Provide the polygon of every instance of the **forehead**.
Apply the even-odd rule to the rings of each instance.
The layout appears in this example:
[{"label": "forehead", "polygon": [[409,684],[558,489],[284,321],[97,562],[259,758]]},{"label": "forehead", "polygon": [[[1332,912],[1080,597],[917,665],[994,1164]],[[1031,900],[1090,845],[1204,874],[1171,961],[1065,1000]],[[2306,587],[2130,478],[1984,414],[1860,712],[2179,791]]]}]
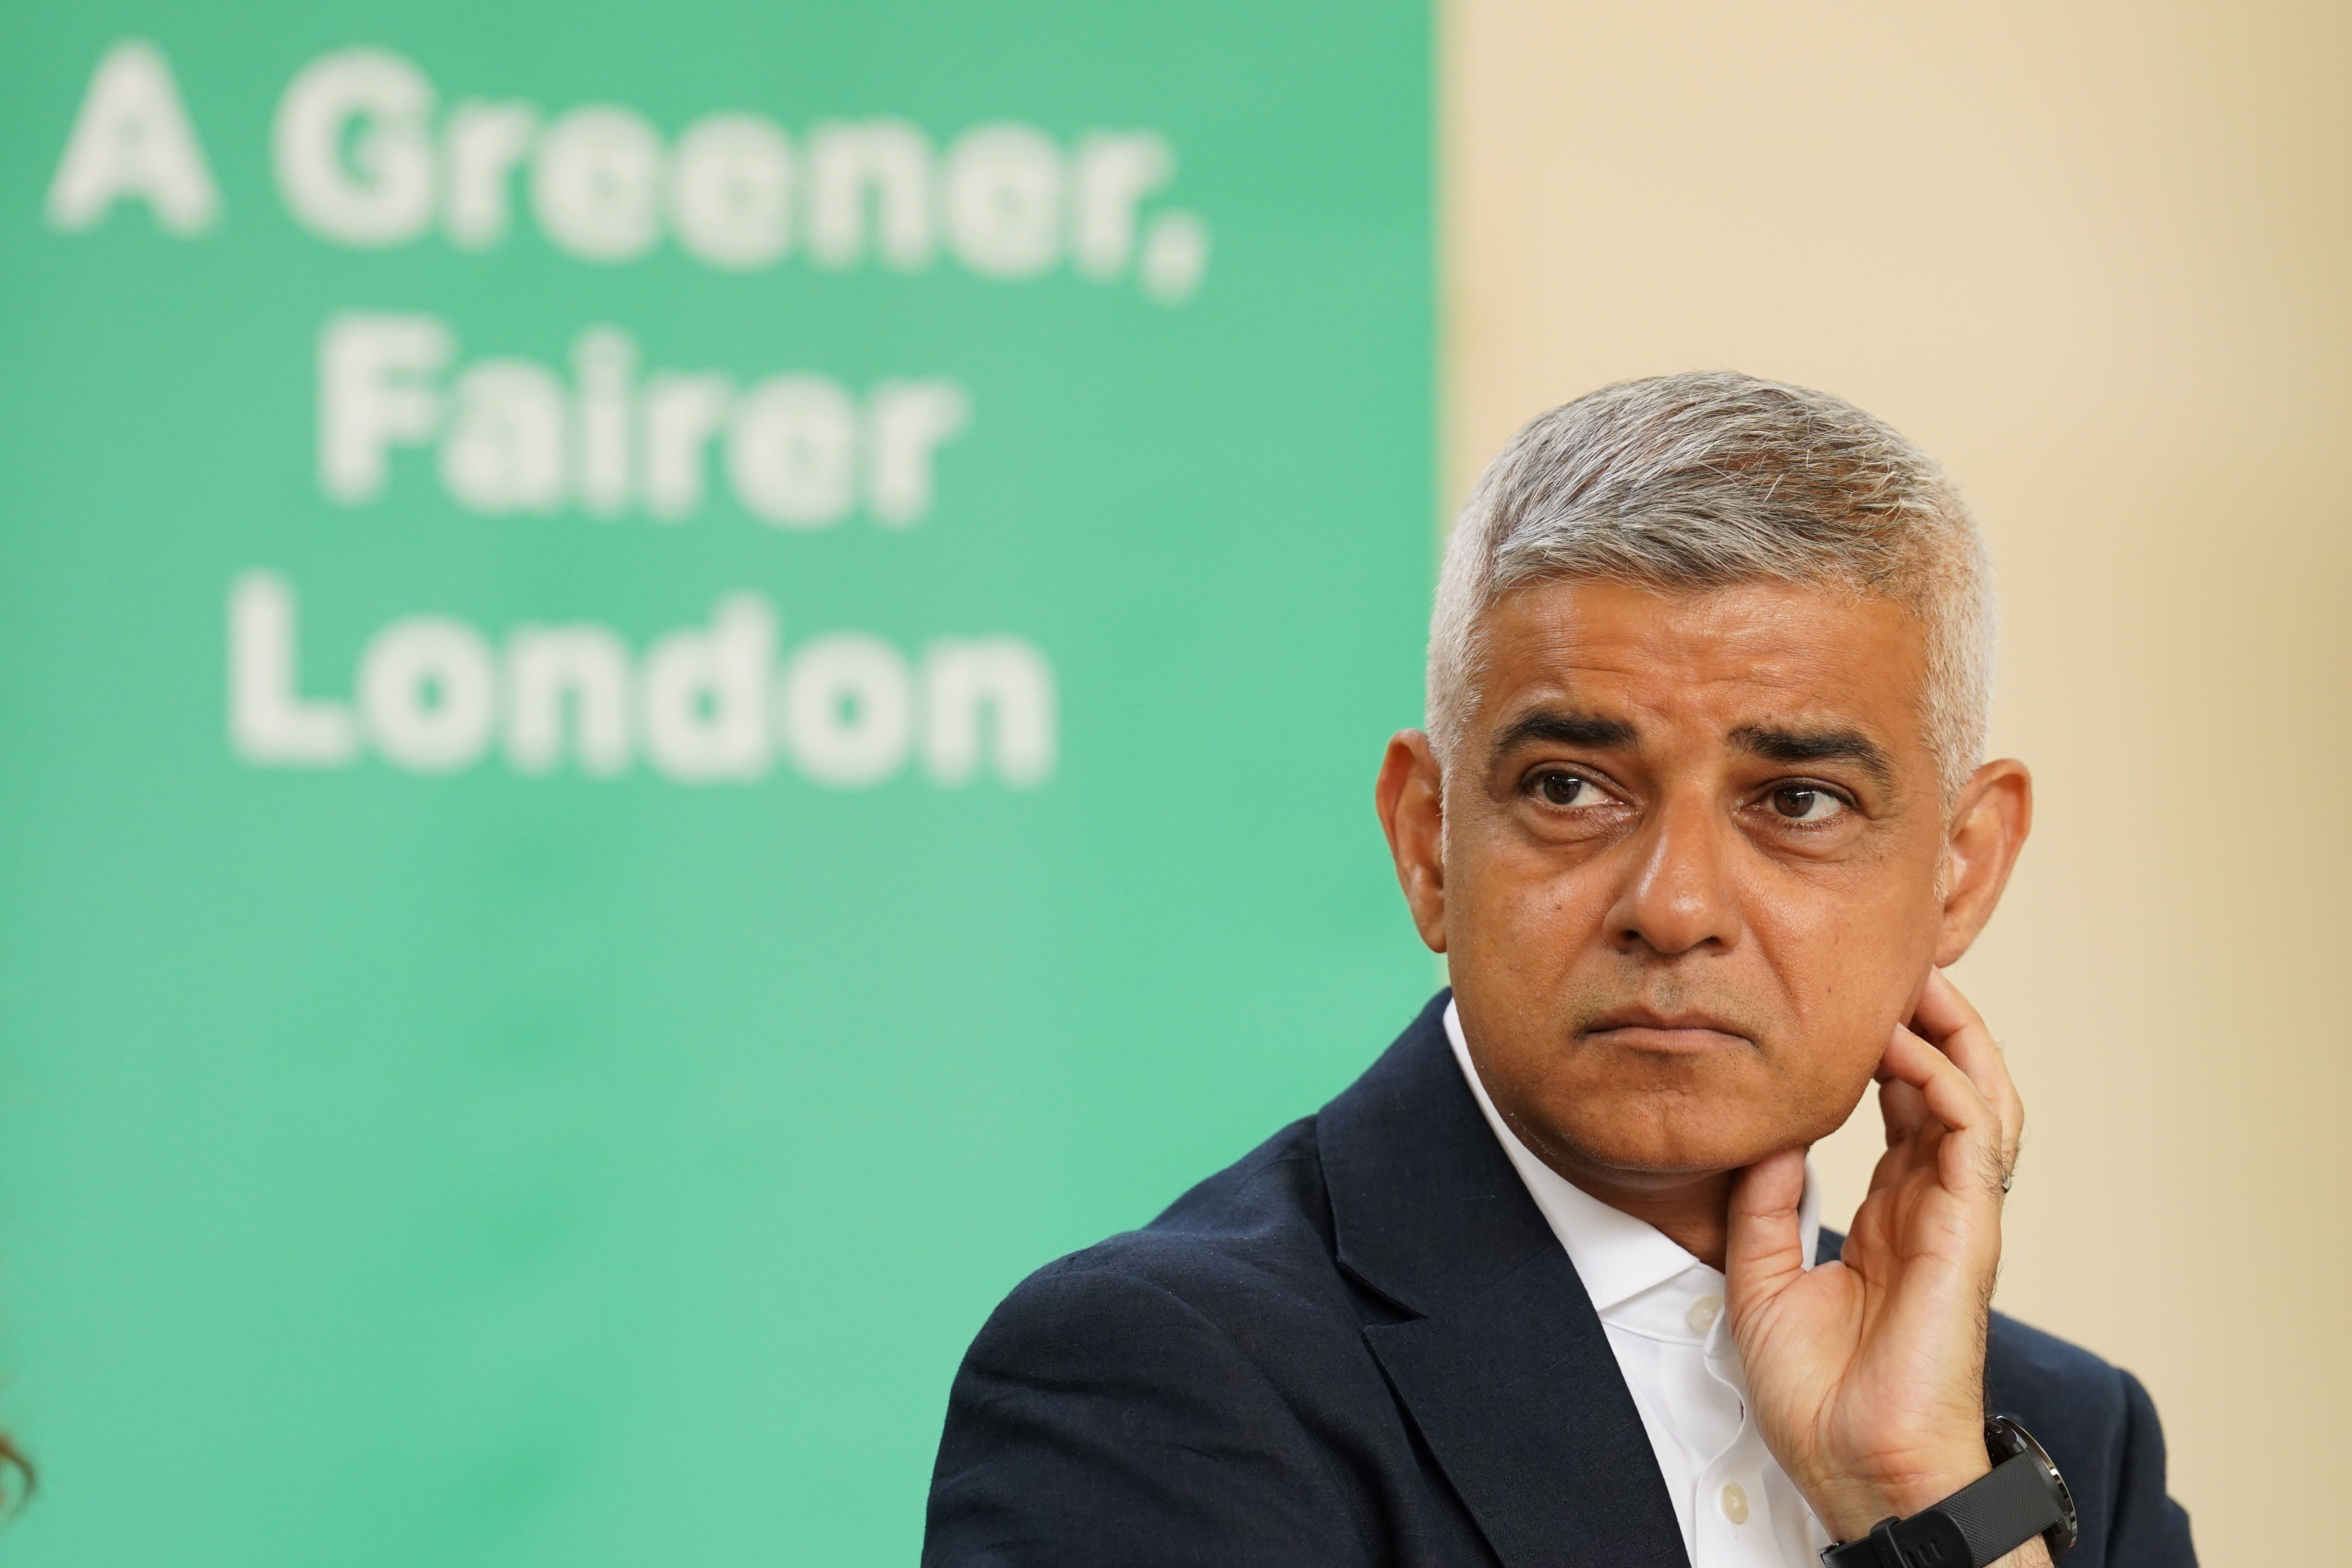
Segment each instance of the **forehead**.
[{"label": "forehead", "polygon": [[1792,719],[1832,719],[1861,727],[1898,751],[1924,746],[1919,705],[1926,672],[1925,635],[1916,616],[1892,600],[1832,589],[1760,584],[1694,593],[1669,593],[1624,584],[1562,581],[1538,584],[1508,593],[1483,618],[1472,713],[1473,728],[1490,731],[1543,706],[1563,706],[1628,720],[1645,729],[1695,725],[1721,735],[1747,724]]}]

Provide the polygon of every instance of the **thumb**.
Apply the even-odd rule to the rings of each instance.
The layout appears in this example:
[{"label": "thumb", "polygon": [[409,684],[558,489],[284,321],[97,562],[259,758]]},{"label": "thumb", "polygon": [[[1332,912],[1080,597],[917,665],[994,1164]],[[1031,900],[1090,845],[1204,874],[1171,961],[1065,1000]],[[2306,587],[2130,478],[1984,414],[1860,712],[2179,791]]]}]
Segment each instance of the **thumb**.
[{"label": "thumb", "polygon": [[1774,1298],[1804,1272],[1804,1255],[1799,1217],[1804,1183],[1804,1150],[1795,1149],[1774,1153],[1741,1171],[1734,1184],[1728,1206],[1726,1266],[1727,1304],[1737,1316],[1746,1306]]}]

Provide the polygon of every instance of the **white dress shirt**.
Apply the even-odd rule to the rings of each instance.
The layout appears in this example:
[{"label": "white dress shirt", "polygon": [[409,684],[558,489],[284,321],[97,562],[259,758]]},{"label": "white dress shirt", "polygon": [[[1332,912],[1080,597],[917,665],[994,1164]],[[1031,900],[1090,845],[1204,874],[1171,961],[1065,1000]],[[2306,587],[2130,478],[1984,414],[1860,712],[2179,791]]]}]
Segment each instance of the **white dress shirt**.
[{"label": "white dress shirt", "polygon": [[[1692,1568],[1812,1568],[1830,1539],[1759,1436],[1748,1415],[1744,1375],[1723,1308],[1726,1278],[1649,1225],[1603,1204],[1568,1182],[1529,1152],[1500,1118],[1476,1074],[1454,1007],[1449,1001],[1444,1023],[1458,1062],[1491,1128],[1567,1253],[1593,1302],[1667,1485]],[[1809,1163],[1799,1220],[1809,1268],[1819,1239],[1818,1188]]]}]

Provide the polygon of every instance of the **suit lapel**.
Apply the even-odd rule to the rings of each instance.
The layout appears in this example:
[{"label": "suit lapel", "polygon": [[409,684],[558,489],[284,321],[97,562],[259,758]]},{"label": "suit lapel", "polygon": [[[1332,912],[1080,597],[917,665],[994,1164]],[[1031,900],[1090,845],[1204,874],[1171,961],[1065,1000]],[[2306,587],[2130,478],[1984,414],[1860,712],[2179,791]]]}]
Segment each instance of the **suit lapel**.
[{"label": "suit lapel", "polygon": [[1581,1280],[1491,1132],[1458,1069],[1443,1030],[1443,994],[1367,1075],[1320,1114],[1318,1129],[1341,1266],[1412,1317],[1364,1330],[1369,1345],[1446,1476],[1507,1568],[1688,1568],[1679,1527],[1645,1433]]},{"label": "suit lapel", "polygon": [[[1582,1288],[1563,1252],[1556,1267],[1534,1258],[1475,1302],[1440,1316],[1367,1330],[1373,1350],[1453,1482],[1507,1568],[1574,1563],[1593,1568],[1687,1568],[1680,1530],[1643,1428]],[[1563,1291],[1572,1293],[1585,1321],[1559,1310]]]}]

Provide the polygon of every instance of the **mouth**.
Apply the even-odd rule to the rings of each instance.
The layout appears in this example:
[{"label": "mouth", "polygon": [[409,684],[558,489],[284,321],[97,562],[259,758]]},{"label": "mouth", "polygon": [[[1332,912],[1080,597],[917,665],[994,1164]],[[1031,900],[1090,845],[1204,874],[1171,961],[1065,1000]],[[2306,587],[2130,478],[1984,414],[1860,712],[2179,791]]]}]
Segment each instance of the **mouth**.
[{"label": "mouth", "polygon": [[1625,1049],[1668,1055],[1691,1054],[1730,1047],[1748,1048],[1754,1042],[1726,1020],[1703,1012],[1684,1010],[1667,1012],[1635,1006],[1612,1010],[1593,1020],[1580,1032],[1587,1039]]}]

